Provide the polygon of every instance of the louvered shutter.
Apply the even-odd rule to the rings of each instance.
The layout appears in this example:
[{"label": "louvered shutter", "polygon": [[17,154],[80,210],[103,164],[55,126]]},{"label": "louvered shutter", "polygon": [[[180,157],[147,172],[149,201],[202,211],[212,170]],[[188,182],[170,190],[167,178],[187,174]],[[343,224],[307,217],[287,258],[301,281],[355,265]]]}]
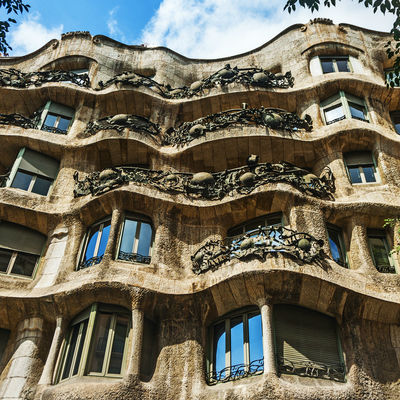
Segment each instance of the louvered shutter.
[{"label": "louvered shutter", "polygon": [[332,318],[314,311],[291,305],[276,305],[274,308],[274,317],[275,339],[278,362],[289,366],[322,365],[337,367],[341,366],[341,358],[339,353],[338,340],[336,329],[336,321]]}]

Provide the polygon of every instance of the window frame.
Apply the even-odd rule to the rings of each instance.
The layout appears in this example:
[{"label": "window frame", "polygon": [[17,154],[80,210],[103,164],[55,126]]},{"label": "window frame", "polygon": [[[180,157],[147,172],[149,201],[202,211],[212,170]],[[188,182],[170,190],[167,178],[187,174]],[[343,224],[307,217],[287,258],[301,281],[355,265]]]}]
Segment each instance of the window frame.
[{"label": "window frame", "polygon": [[[115,378],[119,379],[123,377],[127,368],[127,361],[131,346],[132,336],[132,324],[131,315],[128,310],[120,306],[116,306],[100,303],[95,303],[74,318],[70,324],[68,331],[63,340],[58,356],[56,366],[53,377],[53,383],[56,384],[67,381],[72,378],[81,376],[96,377]],[[100,314],[102,314],[112,314],[110,325],[108,329],[107,342],[103,358],[102,373],[95,373],[89,371],[93,356],[94,342],[96,323]],[[122,316],[127,318],[127,327],[121,364],[121,372],[118,374],[108,373],[114,340],[116,320]],[[80,323],[77,338],[68,376],[63,378],[66,365],[66,361],[71,344],[73,328]],[[73,372],[76,367],[77,355],[82,340],[84,340],[76,374],[73,376]],[[88,321],[85,336],[82,335],[83,328],[85,321]]]},{"label": "window frame", "polygon": [[261,340],[263,336],[262,325],[262,317],[260,308],[256,306],[251,306],[230,312],[219,318],[208,326],[207,331],[208,342],[207,361],[206,365],[207,371],[207,383],[210,385],[230,381],[232,379],[222,379],[218,380],[213,377],[219,372],[214,369],[215,358],[214,349],[214,327],[224,321],[225,323],[225,366],[224,370],[230,369],[234,366],[231,365],[231,333],[230,320],[235,317],[241,316],[243,321],[243,358],[244,372],[243,376],[233,378],[232,380],[244,378],[249,376],[253,376],[263,374],[264,368],[264,347],[263,350],[263,369],[248,375],[250,363],[250,347],[248,318],[250,314],[255,314],[260,316],[261,322]]},{"label": "window frame", "polygon": [[[21,190],[28,193],[34,194],[39,196],[48,197],[51,193],[57,179],[59,171],[59,162],[51,157],[41,153],[32,150],[26,147],[24,147],[19,151],[16,159],[12,167],[9,175],[4,186],[13,189]],[[43,175],[29,171],[23,168],[19,168],[24,159],[25,154],[30,154],[35,153],[43,157],[43,161],[47,159],[47,163],[51,159],[51,161],[58,162],[57,172],[53,179]],[[19,171],[32,176],[29,186],[27,190],[22,189],[11,186],[14,182],[16,176]],[[49,187],[47,194],[43,195],[32,191],[38,177],[45,180],[52,181]]]},{"label": "window frame", "polygon": [[[360,121],[369,123],[371,119],[369,111],[367,106],[365,100],[344,92],[345,91],[340,90],[337,94],[329,97],[320,103],[320,107],[322,119],[325,125],[327,126],[345,119],[355,119]],[[340,105],[343,111],[344,116],[330,121],[327,120],[326,115],[326,111]],[[350,102],[362,108],[364,112],[365,119],[358,118],[352,115],[350,109]]]},{"label": "window frame", "polygon": [[[343,160],[345,165],[348,178],[351,185],[367,185],[380,184],[382,183],[374,155],[372,151],[352,151],[350,152],[343,153]],[[369,154],[372,162],[364,163],[362,162],[349,164],[346,159],[346,155],[354,154],[358,152],[360,156],[363,152],[365,154]],[[364,169],[363,171],[363,166],[370,166],[373,165],[373,170],[375,181],[373,182],[367,182],[365,178]],[[349,166],[353,167],[357,166],[360,174],[361,182],[352,182],[351,175],[349,170]]]},{"label": "window frame", "polygon": [[[341,56],[337,55],[331,56],[328,55],[324,56],[318,56],[319,61],[321,67],[322,75],[325,75],[331,73],[345,73],[354,72],[353,68],[350,61],[350,57],[349,55]],[[332,60],[332,63],[334,71],[330,72],[324,72],[322,64],[322,60],[324,60],[324,59],[328,60]],[[337,64],[337,60],[344,60],[342,59],[347,59],[347,64],[349,71],[339,71]]]},{"label": "window frame", "polygon": [[332,250],[330,244],[330,236],[331,238],[330,231],[331,231],[335,232],[338,236],[339,246],[342,253],[344,259],[342,263],[335,260],[334,261],[339,265],[344,268],[350,269],[349,264],[347,253],[347,250],[345,244],[343,232],[342,228],[336,225],[335,225],[328,222],[326,224],[326,230],[328,238],[328,242],[332,258],[333,260]]},{"label": "window frame", "polygon": [[[400,135],[400,114],[400,110],[396,110],[391,112],[390,113],[391,121],[393,125],[393,128],[398,135]],[[396,125],[398,125],[399,126],[397,129]],[[397,121],[399,122],[396,122]]]},{"label": "window frame", "polygon": [[[97,256],[100,245],[101,240],[103,233],[104,225],[108,222],[110,222],[110,231],[111,229],[112,215],[105,217],[91,225],[87,229],[82,243],[76,268],[77,271],[84,269],[89,268],[100,263],[101,263],[104,253],[101,257]],[[84,259],[89,241],[90,237],[90,233],[94,231],[97,226],[101,227],[96,231],[100,233],[96,240],[96,242],[92,257],[90,257],[87,261],[93,260],[90,265],[84,266],[83,264],[85,263]],[[106,247],[107,247],[110,238],[108,237]]]},{"label": "window frame", "polygon": [[[389,273],[398,274],[398,266],[393,256],[392,258],[391,248],[387,233],[384,229],[375,229],[367,228],[367,238],[369,251],[375,268],[379,273]],[[369,239],[375,239],[381,239],[386,251],[387,259],[388,257],[389,264],[393,271],[380,271],[377,267],[377,263],[372,249],[371,240]]]},{"label": "window frame", "polygon": [[[9,263],[8,262],[7,270],[3,272],[4,271],[0,271],[0,275],[5,275],[13,277],[20,277],[18,278],[33,280],[36,275],[36,273],[39,263],[41,256],[36,255],[20,251],[14,250],[14,251],[0,247],[0,250],[7,250],[11,252],[12,252]],[[27,254],[31,255],[36,257],[35,265],[32,272],[31,276],[24,275],[20,274],[12,273],[15,263],[17,257],[20,253]]]},{"label": "window frame", "polygon": [[[133,264],[137,263],[140,264],[150,264],[151,262],[153,248],[155,236],[155,230],[151,219],[144,215],[133,213],[125,213],[123,216],[123,221],[120,227],[119,232],[118,241],[117,245],[114,259],[119,262],[123,262]],[[123,237],[124,229],[127,219],[136,221],[137,223],[135,235],[135,238],[133,242],[132,252],[131,254],[136,256],[138,255],[137,251],[139,246],[141,225],[143,222],[149,224],[151,228],[152,232],[149,250],[149,255],[145,256],[141,255],[144,259],[144,260],[148,259],[148,261],[139,261],[137,260],[131,261],[120,258],[121,248]]]},{"label": "window frame", "polygon": [[[37,121],[36,128],[37,129],[52,133],[67,135],[69,130],[74,122],[75,114],[75,110],[62,104],[57,103],[49,100],[41,110],[39,110],[39,116]],[[56,121],[57,126],[47,127],[50,129],[44,129],[46,119],[48,115],[52,115],[57,116]],[[59,121],[61,117],[70,120],[68,126],[66,130],[59,130],[58,127]]]}]

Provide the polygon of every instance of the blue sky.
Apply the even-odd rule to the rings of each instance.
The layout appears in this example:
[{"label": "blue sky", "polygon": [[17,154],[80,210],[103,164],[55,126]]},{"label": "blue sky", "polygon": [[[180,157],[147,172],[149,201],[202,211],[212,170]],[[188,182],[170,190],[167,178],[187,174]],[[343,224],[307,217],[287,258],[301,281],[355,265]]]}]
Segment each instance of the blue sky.
[{"label": "blue sky", "polygon": [[[59,38],[61,33],[76,30],[89,30],[93,35],[102,34],[127,44],[139,44],[144,43],[150,46],[162,45],[170,48],[188,57],[201,58],[214,58],[232,55],[250,50],[266,42],[288,26],[297,23],[305,23],[310,19],[318,16],[331,18],[336,23],[344,22],[377,30],[389,31],[394,20],[393,16],[384,16],[358,4],[357,0],[342,0],[336,8],[323,8],[321,12],[312,14],[307,10],[301,8],[291,15],[283,11],[285,0],[121,0],[70,0],[66,1],[48,0],[24,0],[31,4],[31,12],[17,17],[18,24],[13,26],[8,38],[13,50],[10,55],[21,55],[34,51],[53,38]],[[0,12],[0,20],[4,16]]]}]

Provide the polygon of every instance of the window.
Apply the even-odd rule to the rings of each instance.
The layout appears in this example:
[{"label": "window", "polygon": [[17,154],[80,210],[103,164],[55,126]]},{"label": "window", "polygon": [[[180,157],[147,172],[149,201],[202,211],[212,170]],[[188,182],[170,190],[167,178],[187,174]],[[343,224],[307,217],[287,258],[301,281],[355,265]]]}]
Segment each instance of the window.
[{"label": "window", "polygon": [[393,68],[388,68],[390,69],[385,69],[384,74],[385,72],[385,80],[387,84],[391,87],[399,87],[400,85],[400,77],[398,73],[395,73]]},{"label": "window", "polygon": [[72,123],[74,116],[74,110],[66,106],[50,101],[48,101],[40,113],[38,122],[37,124],[37,128],[49,132],[63,134],[67,134],[68,130]]},{"label": "window", "polygon": [[107,244],[109,236],[110,230],[111,221],[111,217],[107,217],[107,218],[100,221],[90,227],[88,231],[84,240],[82,253],[80,261],[77,269],[83,269],[100,263],[103,257]]},{"label": "window", "polygon": [[46,237],[38,232],[17,224],[1,221],[0,224],[0,273],[11,275],[15,275],[29,277],[33,276],[46,241]]},{"label": "window", "polygon": [[330,379],[340,381],[344,381],[345,377],[345,368],[335,319],[321,313],[296,306],[295,305],[274,305],[274,321],[276,356],[277,367],[279,372],[283,374],[293,374],[310,377]]},{"label": "window", "polygon": [[369,246],[374,265],[379,272],[384,273],[396,273],[394,261],[391,255],[391,250],[387,240],[386,234],[384,230],[378,229],[368,229],[367,232]]},{"label": "window", "polygon": [[390,113],[390,114],[392,121],[393,124],[397,134],[400,134],[400,111],[394,111]]},{"label": "window", "polygon": [[250,234],[254,231],[255,236],[259,226],[264,227],[273,227],[271,226],[277,227],[282,226],[282,213],[278,212],[279,213],[273,213],[256,218],[234,227],[228,230],[227,234],[228,238],[233,239],[238,236],[242,236],[245,234]]},{"label": "window", "polygon": [[348,56],[321,56],[319,57],[322,69],[323,74],[326,74],[336,72],[351,72],[350,64]]},{"label": "window", "polygon": [[[5,352],[10,334],[10,331],[5,329],[0,328],[0,363]],[[1,369],[0,371],[1,373]]]},{"label": "window", "polygon": [[117,259],[132,262],[137,262],[149,264],[151,260],[151,250],[153,239],[153,231],[151,221],[147,218],[143,216],[127,216],[124,221],[121,237],[118,255]]},{"label": "window", "polygon": [[75,376],[89,375],[98,376],[120,377],[123,374],[126,363],[127,344],[131,328],[130,319],[130,313],[121,307],[118,307],[96,303],[77,317],[72,323],[63,345],[57,370],[56,383]]},{"label": "window", "polygon": [[352,152],[344,154],[344,161],[345,161],[350,181],[353,184],[362,184],[378,182],[380,181],[378,172],[377,171],[372,154],[371,152]]},{"label": "window", "polygon": [[21,149],[13,166],[6,184],[6,186],[23,190],[45,196],[47,195],[53,183],[57,176],[59,168],[59,164],[57,160],[42,154],[26,148]]},{"label": "window", "polygon": [[321,108],[323,112],[323,116],[326,124],[328,125],[339,121],[345,119],[357,119],[363,121],[368,122],[368,114],[366,106],[364,100],[346,93],[341,90],[339,93],[327,99],[321,103]]},{"label": "window", "polygon": [[208,383],[212,384],[234,380],[263,372],[264,366],[261,316],[258,309],[250,309],[252,310],[241,311],[231,314],[212,325],[209,332],[210,336],[210,348],[209,367],[207,377]]},{"label": "window", "polygon": [[348,266],[346,251],[343,238],[343,234],[341,228],[331,224],[327,224],[327,229],[330,249],[333,260],[340,265],[347,268]]}]

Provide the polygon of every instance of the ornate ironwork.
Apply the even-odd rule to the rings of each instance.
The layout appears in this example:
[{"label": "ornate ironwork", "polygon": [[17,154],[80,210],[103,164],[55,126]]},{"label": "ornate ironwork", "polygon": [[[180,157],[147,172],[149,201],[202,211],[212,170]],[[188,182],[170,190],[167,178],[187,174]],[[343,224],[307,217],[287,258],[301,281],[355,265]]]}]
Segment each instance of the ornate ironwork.
[{"label": "ornate ironwork", "polygon": [[36,122],[34,118],[28,118],[20,114],[16,113],[12,114],[0,114],[0,124],[3,125],[12,125],[19,126],[26,129],[30,129],[35,128]]},{"label": "ornate ironwork", "polygon": [[212,385],[225,382],[232,381],[244,378],[262,373],[264,369],[264,358],[252,361],[250,364],[239,364],[229,367],[223,369],[219,371],[212,371],[206,374],[206,379],[208,384]]},{"label": "ornate ironwork", "polygon": [[385,273],[396,273],[395,267],[391,265],[376,265],[376,270],[377,268],[378,272]]},{"label": "ornate ironwork", "polygon": [[123,114],[117,114],[119,115],[105,117],[101,119],[91,122],[89,122],[84,132],[84,136],[89,136],[94,134],[101,130],[115,130],[121,132],[127,128],[131,130],[141,132],[147,134],[151,136],[155,136],[159,135],[160,131],[160,127],[150,121],[146,118],[139,116],[135,115]]},{"label": "ornate ironwork", "polygon": [[25,73],[19,70],[11,68],[12,69],[0,69],[0,86],[9,86],[19,88],[26,88],[33,85],[37,87],[49,82],[67,82],[75,84],[79,86],[86,87],[90,87],[90,82],[88,74],[77,74],[71,71],[41,71]]},{"label": "ornate ironwork", "polygon": [[343,363],[337,364],[326,364],[318,363],[307,360],[294,362],[280,356],[278,359],[278,371],[281,373],[295,374],[296,375],[327,379],[343,382],[345,381],[345,367]]},{"label": "ornate ironwork", "polygon": [[346,119],[346,116],[344,115],[342,116],[329,121],[327,121],[327,125],[329,125],[340,121]]},{"label": "ornate ironwork", "polygon": [[274,129],[285,130],[293,132],[303,129],[307,131],[312,131],[312,118],[307,114],[303,120],[295,114],[287,111],[275,108],[262,108],[248,108],[230,110],[210,115],[196,120],[192,122],[186,122],[182,124],[176,129],[172,128],[168,130],[163,138],[163,145],[183,145],[209,132],[225,128],[231,125],[251,125],[262,126]]},{"label": "ornate ironwork", "polygon": [[120,260],[131,262],[137,262],[141,263],[150,264],[151,260],[151,256],[144,256],[140,254],[136,253],[132,253],[121,251],[119,251],[118,258]]},{"label": "ornate ironwork", "polygon": [[84,269],[98,264],[102,261],[103,257],[103,255],[99,256],[96,256],[83,261],[79,264],[78,269]]},{"label": "ornate ironwork", "polygon": [[192,269],[194,273],[198,274],[217,269],[223,264],[231,259],[236,258],[242,260],[251,257],[255,257],[264,260],[269,255],[274,255],[281,254],[292,257],[303,262],[310,263],[319,258],[322,258],[322,249],[323,241],[316,239],[308,233],[302,233],[280,226],[260,227],[243,235],[232,238],[228,238],[224,241],[218,240],[210,240],[204,245],[191,257],[193,266]]},{"label": "ornate ironwork", "polygon": [[144,86],[149,88],[163,97],[172,99],[189,98],[198,95],[202,95],[206,89],[218,86],[223,86],[235,82],[249,86],[267,88],[288,88],[293,86],[294,80],[290,72],[284,74],[274,74],[261,68],[241,68],[235,67],[231,68],[230,64],[226,64],[225,67],[206,78],[195,82],[188,86],[173,88],[169,85],[161,84],[152,79],[133,72],[124,72],[105,82],[99,81],[99,90],[118,83],[134,87]]},{"label": "ornate ironwork", "polygon": [[40,129],[44,131],[59,134],[67,134],[68,131],[63,129],[60,129],[56,127],[50,126],[43,124],[41,128]]},{"label": "ornate ironwork", "polygon": [[228,195],[241,194],[248,194],[258,187],[268,183],[276,183],[281,182],[289,184],[306,194],[321,198],[332,199],[335,188],[333,174],[327,166],[319,178],[308,171],[286,162],[276,164],[266,163],[258,164],[258,156],[252,155],[248,157],[248,164],[249,165],[216,173],[201,172],[196,174],[165,171],[158,171],[137,167],[122,166],[91,173],[82,180],[79,180],[79,173],[75,172],[74,177],[75,183],[74,196],[78,197],[90,194],[95,195],[100,195],[130,182],[138,184],[150,185],[160,190],[175,194],[181,193],[193,199],[202,199],[214,200],[221,199]]}]

